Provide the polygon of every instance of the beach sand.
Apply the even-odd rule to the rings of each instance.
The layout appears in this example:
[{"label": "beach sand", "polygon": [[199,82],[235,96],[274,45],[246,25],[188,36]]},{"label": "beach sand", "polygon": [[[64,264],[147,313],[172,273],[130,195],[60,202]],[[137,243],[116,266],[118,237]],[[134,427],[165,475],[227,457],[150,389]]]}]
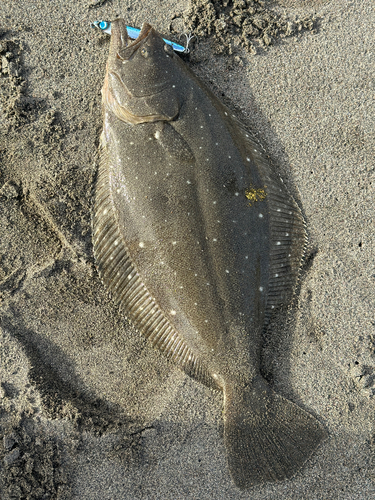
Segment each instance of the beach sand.
[{"label": "beach sand", "polygon": [[349,499],[375,499],[375,384],[374,145],[375,88],[374,41],[375,9],[372,1],[281,1],[272,8],[288,18],[316,18],[316,29],[277,40],[273,47],[259,47],[255,55],[246,52],[218,55],[208,40],[198,39],[189,63],[216,93],[239,109],[302,208],[309,233],[309,246],[295,302],[273,320],[264,349],[265,370],[271,375],[275,389],[315,415],[328,429],[329,437],[294,478],[241,491],[232,484],[227,468],[223,441],[222,396],[188,378],[141,338],[110,299],[95,270],[91,241],[90,214],[94,181],[98,164],[97,147],[102,124],[101,93],[110,38],[89,27],[92,20],[123,17],[131,27],[148,21],[167,37],[173,13],[179,15],[173,26],[179,26],[190,2],[62,0],[58,2],[3,0],[0,4],[0,422],[0,499],[78,499],[82,500],[179,499]]}]

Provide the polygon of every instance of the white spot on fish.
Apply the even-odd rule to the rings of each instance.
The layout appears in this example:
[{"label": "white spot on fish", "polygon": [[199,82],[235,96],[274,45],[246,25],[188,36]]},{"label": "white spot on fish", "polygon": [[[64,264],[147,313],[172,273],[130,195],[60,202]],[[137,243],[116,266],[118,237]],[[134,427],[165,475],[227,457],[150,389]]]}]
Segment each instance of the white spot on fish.
[{"label": "white spot on fish", "polygon": [[212,239],[214,240],[212,241],[217,242],[217,239],[215,238]]},{"label": "white spot on fish", "polygon": [[235,192],[235,196],[239,196],[239,193],[237,192]]},{"label": "white spot on fish", "polygon": [[191,184],[191,181],[189,180],[187,180],[187,184]]},{"label": "white spot on fish", "polygon": [[175,310],[171,310],[170,313],[170,314],[174,316],[175,314],[176,316],[176,311]]},{"label": "white spot on fish", "polygon": [[140,242],[139,245],[140,248],[144,248],[145,246],[144,242]]},{"label": "white spot on fish", "polygon": [[229,270],[225,269],[227,270],[225,270],[227,274],[228,273],[229,275]]},{"label": "white spot on fish", "polygon": [[261,213],[259,213],[258,217],[261,218],[263,218],[263,214]]},{"label": "white spot on fish", "polygon": [[176,245],[177,243],[177,241],[172,241],[172,245]]},{"label": "white spot on fish", "polygon": [[277,244],[275,245],[281,245],[281,242],[279,241],[275,243]]},{"label": "white spot on fish", "polygon": [[246,158],[246,159],[249,163],[251,161],[249,157]]},{"label": "white spot on fish", "polygon": [[259,287],[259,291],[262,292],[263,292],[264,288],[263,287]]},{"label": "white spot on fish", "polygon": [[106,208],[103,212],[103,215],[105,215],[109,212],[108,211]]},{"label": "white spot on fish", "polygon": [[114,243],[115,246],[119,245],[118,244],[118,240],[115,240]]}]

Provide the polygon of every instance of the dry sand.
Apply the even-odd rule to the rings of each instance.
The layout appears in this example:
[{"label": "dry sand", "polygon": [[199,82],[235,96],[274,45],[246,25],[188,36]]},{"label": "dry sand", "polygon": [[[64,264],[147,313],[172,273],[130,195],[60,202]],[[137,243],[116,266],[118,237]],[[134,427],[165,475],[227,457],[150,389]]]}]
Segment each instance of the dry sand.
[{"label": "dry sand", "polygon": [[206,41],[200,39],[190,59],[196,72],[244,113],[287,185],[302,205],[310,234],[310,255],[295,303],[272,323],[269,343],[264,350],[265,366],[278,390],[316,415],[328,428],[331,436],[296,476],[283,482],[255,487],[244,493],[235,488],[229,477],[222,437],[222,396],[192,381],[156,352],[132,329],[108,297],[96,273],[93,261],[90,227],[91,194],[97,166],[97,148],[101,125],[100,97],[109,40],[89,26],[90,21],[121,16],[134,27],[147,20],[167,36],[172,13],[184,13],[190,2],[149,0],[145,2],[110,0],[95,3],[89,0],[33,1],[2,0],[0,7],[0,45],[2,68],[0,79],[0,434],[0,499],[78,499],[83,500],[172,499],[375,499],[374,426],[375,377],[374,256],[374,143],[375,87],[374,42],[375,8],[371,0],[281,1],[274,9],[302,18],[316,15],[318,30],[286,38],[257,54],[217,55]]}]

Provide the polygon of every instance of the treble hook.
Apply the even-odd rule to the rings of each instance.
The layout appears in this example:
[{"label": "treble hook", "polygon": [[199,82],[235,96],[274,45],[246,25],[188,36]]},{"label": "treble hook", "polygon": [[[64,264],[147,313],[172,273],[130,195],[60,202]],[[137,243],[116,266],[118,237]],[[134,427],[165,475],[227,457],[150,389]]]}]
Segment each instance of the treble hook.
[{"label": "treble hook", "polygon": [[187,34],[186,33],[184,34],[186,37],[186,46],[184,52],[186,54],[190,52],[190,49],[188,47],[190,42],[194,37],[195,39],[195,34],[194,36],[191,32]]}]

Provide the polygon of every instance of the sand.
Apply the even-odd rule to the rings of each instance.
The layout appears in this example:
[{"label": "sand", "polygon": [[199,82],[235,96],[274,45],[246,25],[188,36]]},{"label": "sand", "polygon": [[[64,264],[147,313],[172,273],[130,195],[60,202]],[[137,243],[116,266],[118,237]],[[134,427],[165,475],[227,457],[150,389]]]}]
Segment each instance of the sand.
[{"label": "sand", "polygon": [[291,480],[258,486],[244,493],[234,487],[227,469],[222,434],[222,397],[186,377],[152,348],[131,328],[105,291],[96,272],[92,253],[90,219],[92,192],[98,162],[97,147],[102,124],[100,98],[109,39],[89,26],[91,21],[122,16],[133,27],[149,21],[167,37],[173,15],[173,28],[177,31],[191,2],[65,0],[54,2],[3,0],[0,4],[0,433],[0,499],[78,499],[82,500],[173,499],[375,499],[375,448],[374,415],[375,388],[374,145],[375,86],[374,45],[375,8],[371,1],[281,1],[272,8],[283,17],[315,20],[315,28],[274,40],[274,45],[261,47],[255,40],[256,55],[241,49],[217,55],[217,46],[200,37],[193,48],[189,64],[222,98],[241,111],[305,213],[310,241],[296,301],[273,321],[264,350],[265,369],[277,390],[317,416],[329,431],[329,438]]}]

